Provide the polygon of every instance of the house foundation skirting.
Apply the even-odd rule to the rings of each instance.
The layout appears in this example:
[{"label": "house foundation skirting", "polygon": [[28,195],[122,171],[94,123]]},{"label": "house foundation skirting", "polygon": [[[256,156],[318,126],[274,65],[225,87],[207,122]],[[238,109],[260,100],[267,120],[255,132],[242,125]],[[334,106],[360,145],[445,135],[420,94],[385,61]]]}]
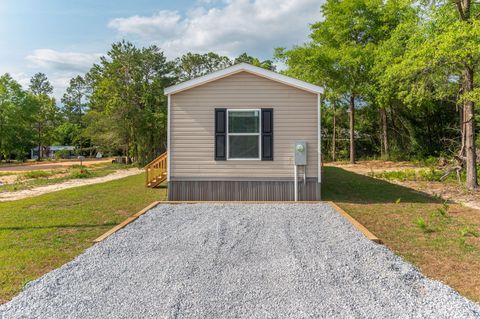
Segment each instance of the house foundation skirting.
[{"label": "house foundation skirting", "polygon": [[[171,201],[294,201],[294,181],[196,181],[180,180],[182,181],[170,181],[168,184],[168,199]],[[298,185],[299,194],[298,201],[315,201],[320,200],[320,186],[315,179],[308,179],[306,183],[300,182]]]}]

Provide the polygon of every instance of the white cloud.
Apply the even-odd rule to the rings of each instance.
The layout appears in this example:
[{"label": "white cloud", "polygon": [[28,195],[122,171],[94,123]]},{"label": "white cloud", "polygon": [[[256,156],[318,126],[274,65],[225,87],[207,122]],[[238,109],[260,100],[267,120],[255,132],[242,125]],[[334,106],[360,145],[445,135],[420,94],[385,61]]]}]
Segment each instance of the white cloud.
[{"label": "white cloud", "polygon": [[[233,57],[243,52],[263,58],[271,57],[274,48],[280,46],[288,47],[306,42],[309,32],[309,24],[321,19],[320,8],[321,0],[197,0],[196,5],[185,13],[175,11],[163,10],[149,16],[134,15],[112,19],[107,25],[117,31],[120,36],[128,39],[132,37],[136,40],[140,39],[141,44],[157,44],[164,50],[169,58],[174,58],[186,52],[215,52]],[[37,49],[27,56],[29,70],[15,76],[24,87],[28,86],[30,77],[36,72],[45,72],[55,89],[54,95],[59,100],[72,77],[87,72],[94,63],[104,54],[97,53],[66,52],[49,49]]]},{"label": "white cloud", "polygon": [[90,69],[94,63],[99,62],[100,57],[104,54],[95,53],[63,52],[49,49],[37,49],[25,58],[30,62],[29,68],[34,72],[28,76],[24,73],[18,74],[14,76],[22,85],[25,89],[29,86],[30,77],[37,72],[44,72],[54,88],[54,95],[58,102],[68,86],[69,80],[77,75],[82,75]]},{"label": "white cloud", "polygon": [[175,11],[163,10],[149,17],[144,17],[136,15],[126,18],[118,18],[111,20],[108,24],[108,26],[115,29],[124,34],[136,34],[144,37],[159,36],[171,36],[179,32],[178,27],[181,22],[181,16]]},{"label": "white cloud", "polygon": [[165,51],[169,57],[174,57],[189,51],[198,52],[213,51],[231,56],[235,56],[245,51],[257,55],[266,57],[271,56],[274,48],[278,46],[289,46],[305,42],[309,33],[309,24],[319,20],[321,3],[317,0],[227,0],[222,7],[207,8],[208,2],[201,1],[197,2],[197,7],[192,9],[184,16],[175,11],[161,11],[151,16],[134,16],[110,20],[109,27],[116,29],[121,36],[125,37],[130,35],[138,37],[144,41],[157,44]]},{"label": "white cloud", "polygon": [[32,54],[27,56],[26,59],[32,63],[34,67],[48,69],[57,71],[86,72],[93,64],[98,61],[102,54],[96,53],[61,52],[49,49],[36,49]]}]

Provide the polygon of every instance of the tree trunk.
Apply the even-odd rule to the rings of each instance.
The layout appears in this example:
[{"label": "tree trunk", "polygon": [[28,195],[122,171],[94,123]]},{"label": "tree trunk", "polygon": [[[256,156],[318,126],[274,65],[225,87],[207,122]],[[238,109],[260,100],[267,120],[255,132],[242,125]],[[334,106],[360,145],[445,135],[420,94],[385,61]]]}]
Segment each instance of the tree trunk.
[{"label": "tree trunk", "polygon": [[333,103],[333,125],[332,142],[332,161],[336,161],[336,100],[334,100]]},{"label": "tree trunk", "polygon": [[461,142],[461,147],[458,155],[463,158],[464,156],[465,158],[465,123],[466,125],[465,118],[465,110],[462,104],[459,108],[459,113],[460,121],[459,126],[460,124]]},{"label": "tree trunk", "polygon": [[38,129],[38,154],[37,161],[40,161],[41,159],[41,131],[40,126]]},{"label": "tree trunk", "polygon": [[[466,168],[466,187],[470,190],[474,190],[478,188],[477,179],[476,158],[475,135],[475,122],[474,105],[473,101],[467,100],[464,104],[465,137]],[[473,91],[474,81],[474,73],[472,68],[466,68],[464,71],[464,93],[467,93]]]},{"label": "tree trunk", "polygon": [[355,142],[354,129],[355,109],[355,96],[353,93],[350,97],[349,113],[350,131],[349,133],[350,137],[350,163],[355,164]]},{"label": "tree trunk", "polygon": [[382,123],[382,132],[383,148],[382,152],[384,157],[389,158],[388,136],[388,128],[387,117],[387,113],[385,108],[380,108],[380,111]]}]

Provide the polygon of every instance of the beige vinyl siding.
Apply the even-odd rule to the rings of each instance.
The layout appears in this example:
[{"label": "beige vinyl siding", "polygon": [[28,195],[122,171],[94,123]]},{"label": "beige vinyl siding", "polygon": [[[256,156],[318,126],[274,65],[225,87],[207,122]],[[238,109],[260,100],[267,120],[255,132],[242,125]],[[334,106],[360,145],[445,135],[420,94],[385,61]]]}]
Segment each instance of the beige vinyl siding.
[{"label": "beige vinyl siding", "polygon": [[[308,144],[308,159],[307,176],[312,177],[317,177],[317,95],[277,82],[245,72],[241,72],[188,90],[171,95],[171,141],[170,150],[171,154],[170,171],[171,180],[186,178],[205,178],[209,177],[222,179],[249,178],[282,178],[289,179],[293,178],[293,145],[295,141],[305,140]],[[214,161],[214,108],[247,109],[274,108],[274,161],[248,160]]]}]

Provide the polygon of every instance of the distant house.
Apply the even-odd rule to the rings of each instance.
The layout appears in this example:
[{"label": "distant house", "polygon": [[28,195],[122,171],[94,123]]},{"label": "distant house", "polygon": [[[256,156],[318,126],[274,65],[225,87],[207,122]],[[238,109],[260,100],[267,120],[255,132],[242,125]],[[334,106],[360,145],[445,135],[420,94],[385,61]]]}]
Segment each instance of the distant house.
[{"label": "distant house", "polygon": [[168,151],[147,166],[147,186],[154,187],[167,179],[168,183],[168,196],[170,200],[288,200],[319,200],[321,176],[320,137],[320,98],[323,88],[290,77],[243,63],[164,89],[168,99]]},{"label": "distant house", "polygon": [[[74,155],[73,153],[76,147],[72,146],[42,146],[41,149],[42,158],[58,158],[57,153],[61,152],[63,157],[67,152],[67,157],[70,157]],[[31,149],[31,158],[34,159],[38,159],[38,147],[36,147]]]}]

